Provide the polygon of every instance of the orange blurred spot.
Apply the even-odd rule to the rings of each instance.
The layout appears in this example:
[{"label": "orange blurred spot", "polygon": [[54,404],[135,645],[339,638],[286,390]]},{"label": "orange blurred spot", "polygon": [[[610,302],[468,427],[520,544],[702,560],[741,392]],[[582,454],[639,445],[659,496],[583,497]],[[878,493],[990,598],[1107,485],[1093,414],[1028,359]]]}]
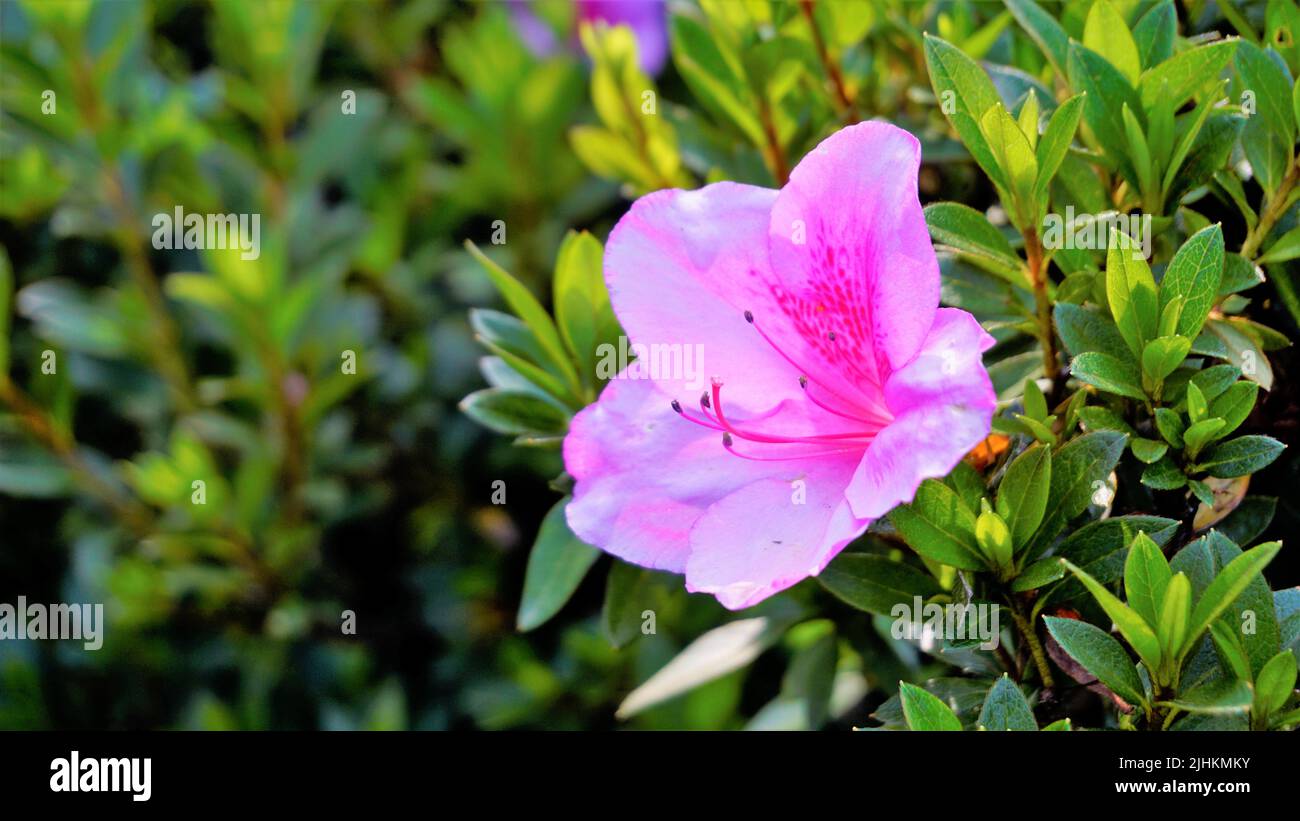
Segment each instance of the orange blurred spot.
[{"label": "orange blurred spot", "polygon": [[1000,434],[991,434],[967,454],[966,459],[975,469],[982,471],[998,459],[1010,447],[1010,438]]}]

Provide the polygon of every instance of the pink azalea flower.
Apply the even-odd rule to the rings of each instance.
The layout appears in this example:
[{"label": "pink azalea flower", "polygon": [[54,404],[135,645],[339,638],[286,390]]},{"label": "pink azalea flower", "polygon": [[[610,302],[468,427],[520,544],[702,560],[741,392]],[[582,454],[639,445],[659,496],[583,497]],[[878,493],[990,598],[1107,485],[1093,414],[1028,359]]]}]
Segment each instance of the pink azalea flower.
[{"label": "pink azalea flower", "polygon": [[639,359],[606,386],[598,401],[577,415],[563,446],[566,467],[577,483],[566,517],[577,536],[630,563],[685,574],[687,590],[711,593],[727,608],[744,609],[822,570],[839,551],[894,506],[911,500],[921,480],[946,475],[989,431],[996,398],[980,356],[994,341],[968,312],[939,307],[940,276],[915,189],[921,148],[909,133],[888,124],[871,121],[840,130],[801,161],[781,191],[723,182],[694,191],[662,190],[638,199],[610,235],[603,264],[612,305],[633,344],[700,346],[710,383],[702,396],[692,374],[673,374]]}]

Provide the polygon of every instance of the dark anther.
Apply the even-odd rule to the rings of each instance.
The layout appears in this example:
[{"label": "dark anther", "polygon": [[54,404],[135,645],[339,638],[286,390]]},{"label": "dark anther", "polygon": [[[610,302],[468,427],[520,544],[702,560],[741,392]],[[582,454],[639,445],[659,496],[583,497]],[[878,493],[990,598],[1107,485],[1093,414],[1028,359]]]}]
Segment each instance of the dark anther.
[{"label": "dark anther", "polygon": [[683,412],[680,404],[678,400],[673,399],[671,403],[672,408],[676,413],[680,414]]},{"label": "dark anther", "polygon": [[732,445],[732,438],[730,433],[724,432],[722,438],[723,443],[725,447],[730,448]]},{"label": "dark anther", "polygon": [[836,334],[832,330],[828,335],[829,340],[833,342],[836,338]]},{"label": "dark anther", "polygon": [[748,310],[744,311],[744,316],[747,322],[751,324],[754,322],[754,318],[752,312]]},{"label": "dark anther", "polygon": [[802,388],[806,389],[808,382],[808,380],[806,376],[801,375],[799,378],[799,383]]},{"label": "dark anther", "polygon": [[701,395],[700,403],[702,407],[707,409],[711,407],[710,403],[709,394],[706,392]]}]

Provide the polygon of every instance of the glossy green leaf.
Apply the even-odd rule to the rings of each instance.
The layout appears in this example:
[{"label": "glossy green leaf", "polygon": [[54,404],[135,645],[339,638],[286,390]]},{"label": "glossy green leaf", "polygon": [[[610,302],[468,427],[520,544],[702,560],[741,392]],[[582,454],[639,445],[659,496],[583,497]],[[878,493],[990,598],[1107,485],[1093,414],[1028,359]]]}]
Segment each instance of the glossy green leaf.
[{"label": "glossy green leaf", "polygon": [[579,540],[569,529],[564,511],[571,498],[565,497],[553,506],[543,521],[528,561],[522,599],[517,618],[517,629],[526,632],[542,625],[557,613],[570,598],[601,553],[598,549]]},{"label": "glossy green leaf", "polygon": [[997,511],[1009,527],[1013,542],[1018,548],[1027,545],[1045,515],[1050,486],[1052,465],[1051,448],[1036,443],[1010,463],[998,489],[997,500]]},{"label": "glossy green leaf", "polygon": [[988,731],[1036,731],[1038,727],[1031,708],[1020,688],[1005,674],[998,679],[990,690],[979,715],[978,726]]},{"label": "glossy green leaf", "polygon": [[905,682],[900,682],[900,699],[908,728],[913,731],[958,731],[962,729],[960,722],[950,708],[942,701],[922,688]]},{"label": "glossy green leaf", "polygon": [[890,520],[910,546],[921,555],[938,562],[969,570],[985,569],[974,535],[976,517],[955,492],[937,480],[927,480],[920,485],[912,502],[895,508],[889,515]]},{"label": "glossy green leaf", "polygon": [[1122,645],[1103,630],[1081,620],[1052,617],[1043,617],[1049,632],[1065,652],[1108,688],[1131,705],[1144,704],[1143,687],[1135,667]]},{"label": "glossy green leaf", "polygon": [[1226,565],[1205,589],[1194,606],[1186,639],[1179,655],[1185,654],[1217,618],[1224,613],[1276,555],[1282,545],[1278,542],[1270,542],[1246,551]]},{"label": "glossy green leaf", "polygon": [[1224,265],[1224,244],[1221,227],[1216,224],[1198,231],[1181,246],[1167,268],[1159,288],[1160,306],[1162,312],[1172,300],[1181,298],[1182,304],[1175,333],[1193,340],[1200,331],[1217,298]]},{"label": "glossy green leaf", "polygon": [[1277,440],[1264,435],[1247,435],[1224,441],[1218,444],[1201,458],[1195,466],[1197,470],[1219,478],[1232,478],[1256,472],[1269,465],[1278,457],[1285,446]]},{"label": "glossy green leaf", "polygon": [[937,581],[927,574],[901,562],[875,555],[860,553],[842,553],[816,577],[822,586],[844,602],[860,610],[882,615],[890,615],[895,606],[901,604],[911,607],[916,596],[924,600],[944,592]]}]

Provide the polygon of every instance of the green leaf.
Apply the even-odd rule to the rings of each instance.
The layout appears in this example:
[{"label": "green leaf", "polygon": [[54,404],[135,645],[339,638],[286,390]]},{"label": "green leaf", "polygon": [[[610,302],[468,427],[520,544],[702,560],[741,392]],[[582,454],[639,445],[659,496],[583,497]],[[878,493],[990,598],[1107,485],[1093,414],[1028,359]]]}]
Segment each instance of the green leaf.
[{"label": "green leaf", "polygon": [[1221,364],[1206,368],[1191,376],[1190,383],[1196,385],[1205,401],[1212,401],[1236,382],[1241,373],[1237,368],[1226,364]]},{"label": "green leaf", "polygon": [[1097,0],[1092,5],[1086,18],[1083,35],[1083,44],[1105,58],[1124,75],[1130,84],[1137,85],[1141,71],[1141,63],[1136,43],[1125,21],[1108,0]]},{"label": "green leaf", "polygon": [[1215,438],[1225,426],[1225,420],[1215,417],[1211,417],[1191,425],[1184,434],[1185,447],[1190,458],[1195,459],[1203,447]]},{"label": "green leaf", "polygon": [[990,566],[1004,571],[1011,567],[1014,548],[1009,528],[1004,520],[988,505],[987,500],[982,500],[983,509],[977,518],[975,534],[977,543]]},{"label": "green leaf", "polygon": [[1172,577],[1169,564],[1160,548],[1143,533],[1139,533],[1131,545],[1126,562],[1124,576],[1125,591],[1129,606],[1139,614],[1150,626],[1155,627],[1159,622],[1166,590]]},{"label": "green leaf", "polygon": [[1182,305],[1176,328],[1176,334],[1192,339],[1197,336],[1216,300],[1224,267],[1224,243],[1220,224],[1215,224],[1200,230],[1185,242],[1172,259],[1160,284],[1160,307],[1162,311],[1175,299],[1182,298]]},{"label": "green leaf", "polygon": [[1183,488],[1188,483],[1185,475],[1167,455],[1155,463],[1150,465],[1144,470],[1140,480],[1142,484],[1157,490],[1172,490]]},{"label": "green leaf", "polygon": [[1097,140],[1110,156],[1116,158],[1127,171],[1126,176],[1133,178],[1132,165],[1127,158],[1128,145],[1123,125],[1122,110],[1125,105],[1135,112],[1139,111],[1140,101],[1131,83],[1105,58],[1078,42],[1070,42],[1068,54],[1068,69],[1070,88],[1086,94],[1083,118]]},{"label": "green leaf", "polygon": [[1279,653],[1267,662],[1258,675],[1255,685],[1255,702],[1257,711],[1265,715],[1275,713],[1283,708],[1295,689],[1297,674],[1297,665],[1295,655],[1289,648]]},{"label": "green leaf", "polygon": [[931,236],[935,242],[953,249],[963,258],[1025,290],[1030,290],[1030,284],[1025,276],[1022,263],[1005,236],[978,211],[960,203],[944,202],[931,204],[924,209],[924,214]]},{"label": "green leaf", "polygon": [[1130,150],[1129,157],[1134,167],[1136,174],[1135,182],[1139,191],[1146,196],[1153,196],[1155,192],[1154,180],[1155,172],[1149,148],[1141,125],[1129,107],[1124,105],[1121,112],[1126,139]]},{"label": "green leaf", "polygon": [[1133,29],[1133,37],[1137,46],[1141,64],[1144,69],[1150,69],[1171,58],[1176,32],[1177,15],[1172,0],[1161,0],[1141,17]]},{"label": "green leaf", "polygon": [[1096,490],[1096,483],[1105,481],[1118,462],[1125,448],[1127,438],[1125,434],[1108,431],[1099,431],[1083,435],[1063,445],[1054,455],[1047,512],[1029,551],[1031,557],[1040,555],[1074,518],[1088,507]]},{"label": "green leaf", "polygon": [[1143,686],[1134,665],[1120,643],[1102,630],[1084,621],[1057,617],[1043,617],[1049,632],[1065,652],[1093,675],[1104,685],[1131,705],[1141,705],[1145,703]]},{"label": "green leaf", "polygon": [[1063,559],[1067,567],[1093,596],[1146,665],[1149,670],[1157,669],[1161,657],[1159,643],[1154,630],[1139,613],[1124,603],[1082,569]]},{"label": "green leaf", "polygon": [[1103,353],[1087,352],[1079,355],[1072,360],[1070,369],[1071,375],[1102,390],[1122,396],[1141,400],[1147,397],[1141,386],[1141,376],[1136,367],[1127,361],[1118,359]]},{"label": "green leaf", "polygon": [[1075,95],[1059,105],[1051,118],[1036,148],[1036,155],[1038,170],[1033,199],[1040,203],[1045,203],[1049,185],[1067,154],[1083,112],[1084,95]]},{"label": "green leaf", "polygon": [[933,88],[941,103],[941,107],[968,150],[979,165],[996,184],[1007,190],[1007,182],[980,127],[984,114],[1000,101],[988,76],[976,62],[950,43],[927,33],[924,38],[924,53]]},{"label": "green leaf", "polygon": [[467,240],[465,246],[470,253],[484,268],[493,284],[511,309],[529,328],[546,353],[550,363],[570,385],[577,386],[578,378],[573,364],[566,352],[558,332],[550,316],[532,294],[517,280],[480,251],[472,241]]},{"label": "green leaf", "polygon": [[997,512],[1005,521],[1017,548],[1027,545],[1045,515],[1051,479],[1051,448],[1036,443],[1011,462],[998,489],[997,500]]},{"label": "green leaf", "polygon": [[1194,118],[1192,125],[1185,129],[1168,167],[1163,185],[1166,191],[1166,202],[1177,202],[1191,190],[1206,183],[1227,164],[1245,121],[1239,114],[1223,112],[1213,107],[1216,95],[1206,95],[1196,111],[1188,117]]},{"label": "green leaf", "polygon": [[1288,231],[1271,244],[1268,248],[1257,260],[1257,264],[1262,264],[1278,263],[1292,260],[1300,256],[1300,225]]},{"label": "green leaf", "polygon": [[961,731],[961,723],[951,709],[939,699],[922,688],[905,682],[900,682],[900,698],[907,726],[911,731]]},{"label": "green leaf", "polygon": [[1142,352],[1142,368],[1146,378],[1157,384],[1170,375],[1186,358],[1191,346],[1191,340],[1182,336],[1162,336],[1148,342]]},{"label": "green leaf", "polygon": [[1107,407],[1101,406],[1088,406],[1079,409],[1078,416],[1083,425],[1088,431],[1107,430],[1122,432],[1131,436],[1135,434],[1134,430],[1119,414]]},{"label": "green leaf", "polygon": [[462,412],[480,424],[498,433],[516,435],[561,435],[567,430],[568,416],[564,410],[555,404],[532,393],[512,389],[490,388],[472,393],[462,399],[459,406]]},{"label": "green leaf", "polygon": [[1249,709],[1252,698],[1250,687],[1246,682],[1235,679],[1217,679],[1195,687],[1186,693],[1171,701],[1161,702],[1195,714],[1225,714],[1242,713]]},{"label": "green leaf", "polygon": [[673,590],[680,580],[670,574],[641,567],[622,561],[615,561],[611,566],[607,581],[602,614],[602,625],[607,638],[614,647],[619,648],[626,646],[642,633],[647,611],[658,613],[665,607]]},{"label": "green leaf", "polygon": [[921,483],[912,503],[898,506],[889,514],[889,518],[908,544],[921,555],[938,562],[969,570],[980,570],[985,568],[974,536],[976,517],[955,492],[939,481],[931,479]]},{"label": "green leaf", "polygon": [[1257,382],[1241,381],[1234,383],[1225,391],[1211,402],[1208,411],[1209,416],[1224,419],[1225,425],[1216,434],[1216,438],[1223,438],[1235,431],[1245,420],[1254,408],[1259,389]]},{"label": "green leaf", "polygon": [[1296,126],[1292,103],[1292,83],[1285,68],[1272,58],[1275,53],[1243,40],[1236,50],[1235,64],[1241,92],[1253,94],[1255,111],[1247,118],[1241,134],[1241,145],[1257,179],[1268,197],[1279,188],[1293,158]]},{"label": "green leaf", "polygon": [[1107,251],[1106,292],[1112,315],[1124,340],[1135,357],[1140,356],[1147,341],[1155,338],[1159,317],[1159,303],[1156,287],[1150,269],[1137,244],[1128,235],[1111,228]]},{"label": "green leaf", "polygon": [[1212,624],[1210,630],[1212,640],[1228,670],[1236,677],[1245,680],[1251,680],[1253,676],[1247,655],[1234,627],[1230,625],[1227,619],[1222,619]]},{"label": "green leaf", "polygon": [[1012,192],[1016,209],[1021,216],[1020,225],[1032,220],[1036,210],[1033,195],[1038,170],[1034,150],[1019,125],[998,101],[980,118],[981,129],[1008,185],[1007,189]]},{"label": "green leaf", "polygon": [[1270,542],[1246,551],[1226,565],[1202,593],[1193,610],[1187,635],[1180,652],[1179,656],[1185,655],[1208,628],[1237,598],[1263,570],[1281,548],[1281,542]]},{"label": "green leaf", "polygon": [[686,15],[672,15],[670,21],[673,62],[696,98],[722,122],[729,122],[755,146],[765,145],[764,131],[750,100],[745,80],[737,75],[737,67],[731,64],[721,50],[718,40],[700,23]]},{"label": "green leaf", "polygon": [[627,719],[645,710],[750,664],[791,626],[794,619],[784,614],[741,619],[726,623],[703,634],[626,697],[615,714],[619,719]]},{"label": "green leaf", "polygon": [[1162,458],[1168,450],[1168,445],[1161,441],[1141,438],[1132,438],[1130,442],[1130,448],[1136,457],[1145,464],[1153,464]]},{"label": "green leaf", "polygon": [[1192,423],[1197,423],[1206,419],[1208,415],[1208,404],[1203,392],[1196,382],[1192,381],[1188,383],[1186,394],[1187,407],[1189,418]]},{"label": "green leaf", "polygon": [[1031,563],[1013,580],[1012,591],[1021,592],[1037,589],[1064,577],[1065,568],[1056,557],[1050,557]]},{"label": "green leaf", "polygon": [[879,556],[861,553],[842,553],[817,576],[819,583],[842,601],[860,610],[888,616],[896,605],[913,606],[915,596],[924,600],[942,593],[943,589],[932,577],[904,563]]},{"label": "green leaf", "polygon": [[598,345],[617,343],[619,325],[612,311],[602,272],[603,248],[600,242],[588,233],[571,231],[562,243],[557,256],[554,284],[554,296],[556,319],[567,347],[579,367],[584,384],[590,387],[598,384],[595,374]]},{"label": "green leaf", "polygon": [[[1166,587],[1156,624],[1163,657],[1168,665],[1172,664],[1185,639],[1191,611],[1191,587],[1188,578],[1185,574],[1180,573],[1171,577]],[[1170,668],[1167,672],[1170,676],[1174,671]]]},{"label": "green leaf", "polygon": [[1032,0],[1003,0],[1020,25],[1043,52],[1058,75],[1065,78],[1066,72],[1069,43],[1069,35],[1052,14],[1044,10]]},{"label": "green leaf", "polygon": [[1036,731],[1038,727],[1029,703],[1017,685],[1005,674],[998,679],[990,690],[979,715],[978,726],[989,731]]},{"label": "green leaf", "polygon": [[523,595],[517,618],[517,629],[526,632],[542,625],[557,613],[570,598],[601,553],[598,549],[579,540],[569,529],[564,511],[571,498],[566,496],[554,505],[544,519],[529,557],[525,578]]},{"label": "green leaf", "polygon": [[[1109,584],[1121,578],[1129,547],[1139,532],[1144,532],[1158,545],[1166,545],[1178,529],[1178,521],[1160,517],[1140,515],[1129,515],[1109,518],[1093,522],[1075,531],[1058,546],[1057,557],[1067,558],[1086,570],[1093,578],[1104,584]],[[1062,586],[1060,598],[1067,599],[1086,593],[1080,583],[1071,581]]]},{"label": "green leaf", "polygon": [[1183,439],[1184,425],[1181,415],[1169,408],[1156,408],[1155,421],[1158,430],[1165,441],[1174,447],[1179,449],[1183,448]]},{"label": "green leaf", "polygon": [[1195,92],[1216,79],[1222,70],[1232,58],[1237,40],[1221,40],[1180,52],[1144,73],[1138,86],[1142,105],[1147,111],[1154,107],[1158,99],[1163,97],[1171,101],[1175,109],[1180,108]]},{"label": "green leaf", "polygon": [[1098,310],[1068,303],[1057,303],[1053,312],[1055,323],[1067,350],[1074,357],[1086,352],[1098,352],[1123,360],[1136,361],[1112,320]]},{"label": "green leaf", "polygon": [[1285,447],[1281,442],[1268,436],[1258,435],[1248,435],[1225,441],[1214,447],[1204,458],[1195,465],[1196,470],[1207,473],[1218,478],[1233,478],[1253,473],[1260,470],[1273,462]]}]

